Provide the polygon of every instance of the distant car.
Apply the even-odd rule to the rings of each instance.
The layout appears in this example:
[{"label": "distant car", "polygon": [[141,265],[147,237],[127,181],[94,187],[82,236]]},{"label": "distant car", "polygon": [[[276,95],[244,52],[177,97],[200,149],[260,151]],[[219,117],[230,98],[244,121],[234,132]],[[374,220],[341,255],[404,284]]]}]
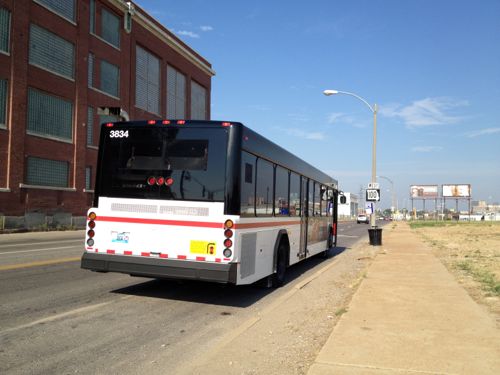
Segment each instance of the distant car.
[{"label": "distant car", "polygon": [[362,223],[369,224],[369,218],[368,216],[364,214],[361,214],[357,216],[357,222],[358,224]]}]

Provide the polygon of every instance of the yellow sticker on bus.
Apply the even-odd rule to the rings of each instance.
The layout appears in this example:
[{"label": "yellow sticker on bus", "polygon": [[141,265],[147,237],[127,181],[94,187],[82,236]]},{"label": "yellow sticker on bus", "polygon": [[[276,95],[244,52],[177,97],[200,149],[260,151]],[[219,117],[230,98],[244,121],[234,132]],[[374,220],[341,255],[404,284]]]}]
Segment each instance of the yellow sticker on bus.
[{"label": "yellow sticker on bus", "polygon": [[215,241],[211,242],[207,241],[191,240],[190,243],[190,253],[196,254],[211,255],[215,255],[216,253],[216,245]]}]

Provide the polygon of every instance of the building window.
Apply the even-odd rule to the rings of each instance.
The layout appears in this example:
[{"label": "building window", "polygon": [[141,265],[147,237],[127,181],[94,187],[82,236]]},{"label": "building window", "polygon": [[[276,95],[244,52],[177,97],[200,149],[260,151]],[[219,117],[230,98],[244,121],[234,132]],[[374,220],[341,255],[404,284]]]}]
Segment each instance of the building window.
[{"label": "building window", "polygon": [[119,68],[116,66],[104,60],[101,60],[100,69],[100,89],[104,92],[116,97],[119,97]]},{"label": "building window", "polygon": [[85,168],[85,190],[92,190],[92,168],[93,167],[89,166]]},{"label": "building window", "polygon": [[73,21],[75,21],[75,0],[36,0],[36,2],[42,4],[47,8],[62,16],[63,17]]},{"label": "building window", "polygon": [[10,29],[10,13],[7,9],[3,8],[0,7],[0,51],[7,53],[9,53],[10,49],[9,50]]},{"label": "building window", "polygon": [[29,88],[28,91],[28,120],[27,129],[29,133],[44,136],[52,137],[72,141],[72,125],[73,103],[69,101]]},{"label": "building window", "polygon": [[87,116],[87,146],[93,146],[94,144],[94,111],[92,107],[88,107]]},{"label": "building window", "polygon": [[68,170],[69,172],[68,162],[51,160],[34,157],[27,157],[27,166],[26,183],[30,185],[61,187],[68,187]]},{"label": "building window", "polygon": [[106,124],[104,123],[117,122],[121,120],[117,117],[118,116],[109,115],[99,115],[99,125]]},{"label": "building window", "polygon": [[32,24],[30,30],[29,59],[30,64],[36,65],[50,71],[69,78],[74,78],[74,45],[49,31],[36,25]]},{"label": "building window", "polygon": [[138,46],[136,48],[136,106],[152,113],[159,114],[160,110],[160,60],[156,57],[142,48]]},{"label": "building window", "polygon": [[104,8],[103,7],[101,14],[101,37],[106,41],[114,46],[118,48],[120,47],[120,18],[114,14]]},{"label": "building window", "polygon": [[[120,17],[104,7],[98,7],[95,0],[90,0],[89,6],[90,24],[89,22],[90,29],[90,33],[97,35],[105,41],[119,49],[120,47]],[[96,16],[100,10],[100,18]],[[96,28],[96,20],[98,20],[97,25],[97,31]]]},{"label": "building window", "polygon": [[[114,97],[119,98],[119,89],[120,71],[119,67],[104,60],[100,60],[96,59],[95,55],[89,52],[88,61],[88,86],[97,89]],[[96,68],[99,68],[99,74],[96,73]],[[95,80],[97,76],[99,80]]]},{"label": "building window", "polygon": [[89,53],[88,60],[88,87],[94,87],[94,66],[95,56],[91,53]]},{"label": "building window", "polygon": [[200,120],[207,120],[206,111],[206,89],[197,83],[193,81],[191,83],[191,119]]},{"label": "building window", "polygon": [[171,66],[167,66],[167,118],[176,119],[185,119],[186,92],[186,77],[181,73]]},{"label": "building window", "polygon": [[90,20],[90,33],[94,34],[96,33],[95,26],[95,0],[90,0],[89,8]]},{"label": "building window", "polygon": [[5,79],[0,79],[0,128],[6,128],[6,116],[7,96],[7,80]]}]

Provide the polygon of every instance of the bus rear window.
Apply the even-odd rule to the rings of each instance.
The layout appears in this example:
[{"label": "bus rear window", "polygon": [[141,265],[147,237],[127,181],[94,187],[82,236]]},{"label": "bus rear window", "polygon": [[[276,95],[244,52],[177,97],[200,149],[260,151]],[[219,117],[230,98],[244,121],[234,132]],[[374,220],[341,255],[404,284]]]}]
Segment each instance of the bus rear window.
[{"label": "bus rear window", "polygon": [[131,128],[118,134],[125,135],[120,137],[111,130],[104,133],[105,138],[102,144],[102,157],[99,168],[100,175],[98,192],[100,196],[160,199],[224,201],[225,168],[227,143],[227,130],[210,128]]}]

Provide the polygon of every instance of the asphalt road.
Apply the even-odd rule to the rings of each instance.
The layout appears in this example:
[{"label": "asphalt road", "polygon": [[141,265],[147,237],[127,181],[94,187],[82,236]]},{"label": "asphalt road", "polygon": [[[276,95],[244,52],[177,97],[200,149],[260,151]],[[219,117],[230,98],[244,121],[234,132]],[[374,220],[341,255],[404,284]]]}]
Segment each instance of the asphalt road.
[{"label": "asphalt road", "polygon": [[16,234],[0,235],[0,374],[38,374],[71,373],[98,374],[111,373],[136,374],[146,364],[154,363],[158,358],[170,357],[168,373],[172,373],[215,344],[219,338],[223,337],[285,294],[294,283],[306,278],[335,259],[335,254],[344,251],[360,240],[368,241],[368,225],[342,221],[339,225],[338,247],[329,259],[312,258],[290,268],[287,273],[288,283],[282,288],[274,290],[256,286],[235,286],[186,281],[166,281],[136,278],[120,274],[102,274],[79,269],[79,261],[83,246],[83,231]]}]

